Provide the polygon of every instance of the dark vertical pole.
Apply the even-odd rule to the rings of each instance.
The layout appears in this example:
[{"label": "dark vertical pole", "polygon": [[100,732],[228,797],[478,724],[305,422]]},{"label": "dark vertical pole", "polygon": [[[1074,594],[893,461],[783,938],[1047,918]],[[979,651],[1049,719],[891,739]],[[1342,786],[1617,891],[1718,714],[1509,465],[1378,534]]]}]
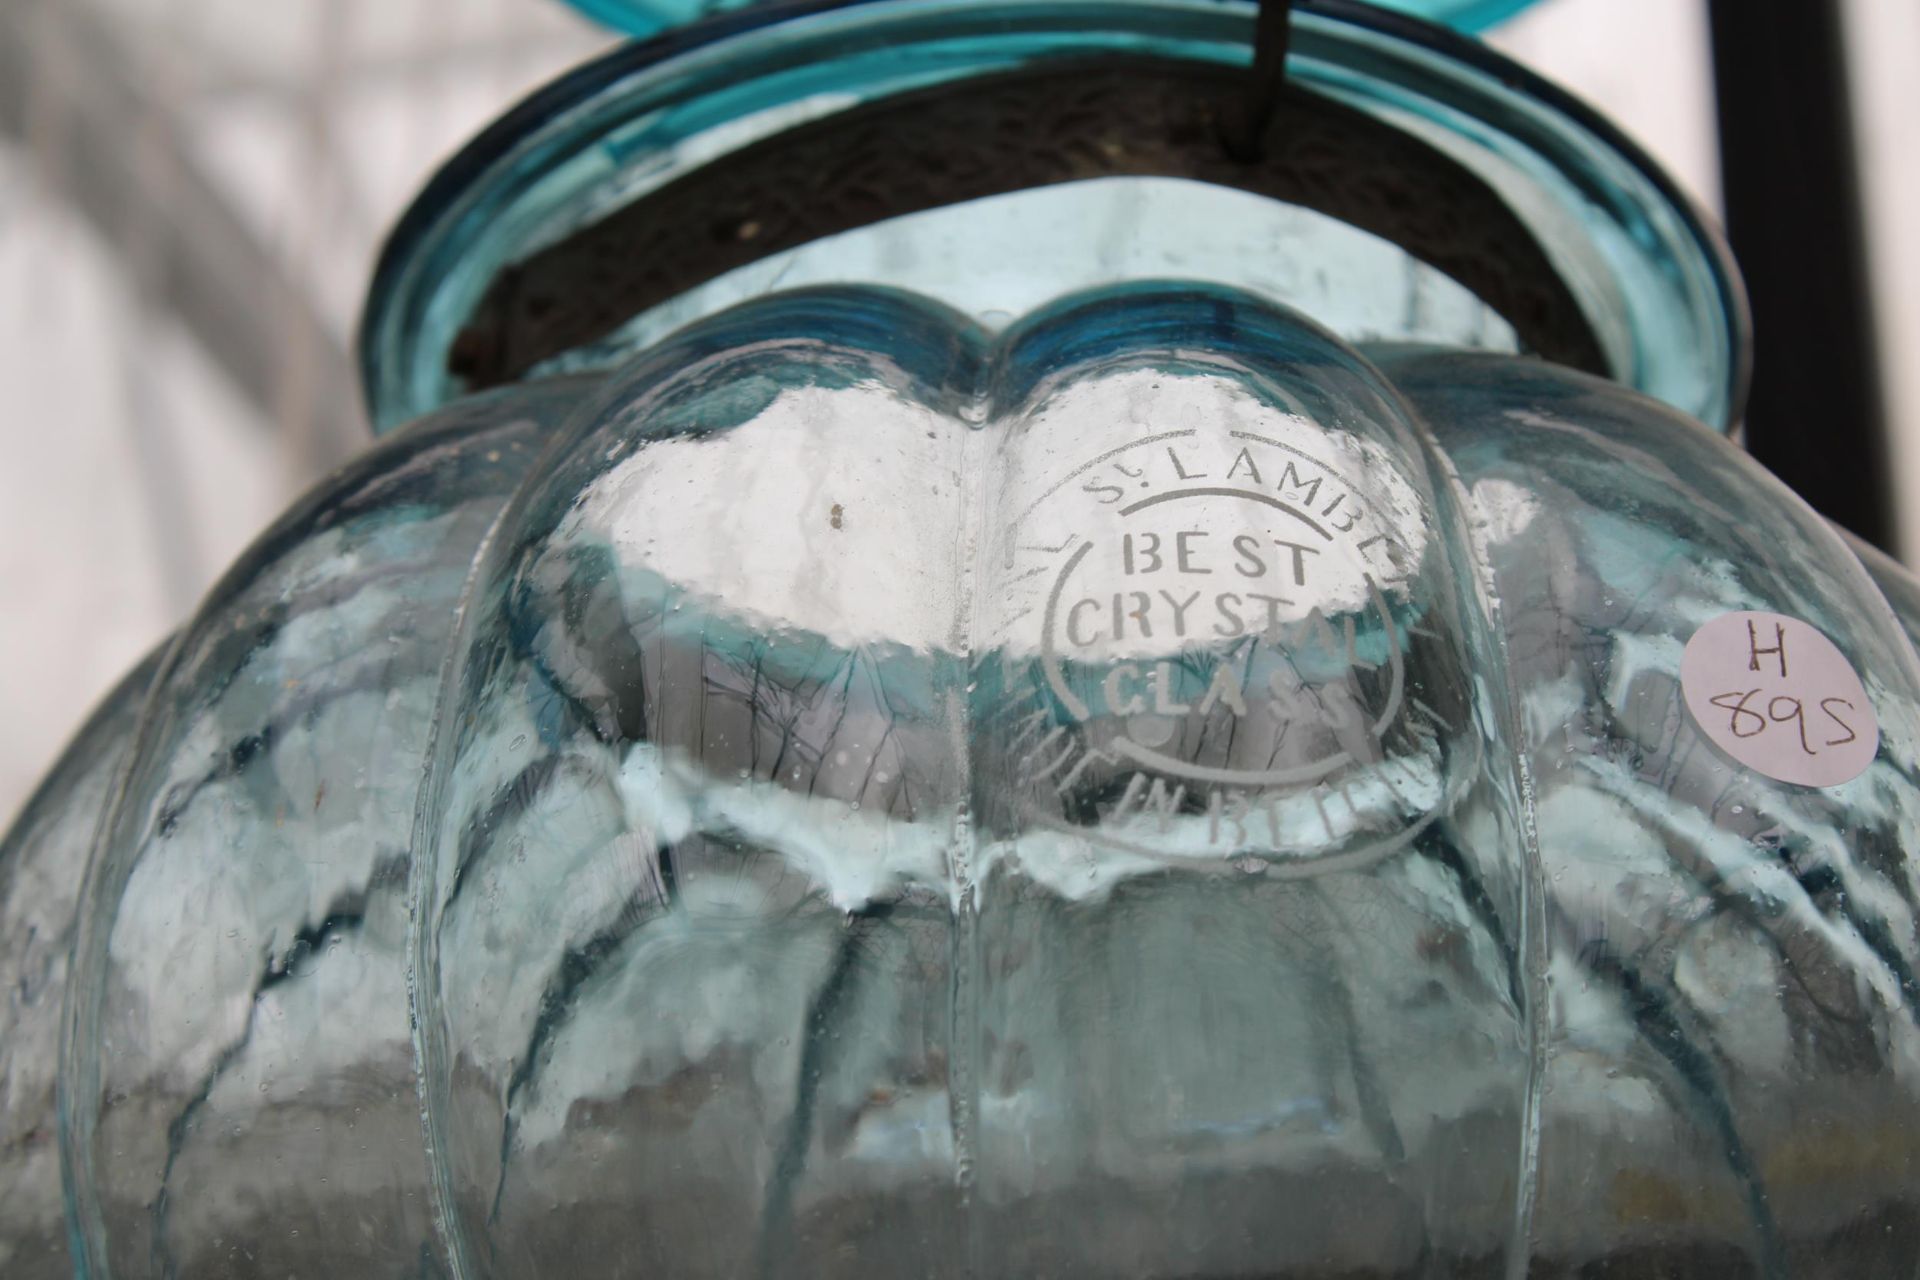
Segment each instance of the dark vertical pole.
[{"label": "dark vertical pole", "polygon": [[1755,325],[1755,373],[1745,436],[1750,451],[1826,516],[1882,547],[1892,547],[1894,523],[1846,60],[1838,0],[1709,0],[1724,194],[1729,237],[1748,284]]}]

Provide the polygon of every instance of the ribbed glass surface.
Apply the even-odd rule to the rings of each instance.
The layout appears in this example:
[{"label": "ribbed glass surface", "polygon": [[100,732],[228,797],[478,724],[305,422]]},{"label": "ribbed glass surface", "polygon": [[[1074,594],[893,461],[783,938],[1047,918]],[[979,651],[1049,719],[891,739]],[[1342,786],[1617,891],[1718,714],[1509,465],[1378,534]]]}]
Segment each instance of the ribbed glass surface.
[{"label": "ribbed glass surface", "polygon": [[[1846,542],[1725,437],[1745,390],[1744,314],[1720,243],[1605,126],[1463,42],[1332,2],[1301,12],[1301,82],[1446,151],[1503,198],[1590,321],[1612,381],[1538,360],[1472,290],[1332,216],[1194,182],[1068,182],[862,228],[708,280],[487,394],[468,394],[447,361],[483,289],[532,250],[745,143],[913,85],[1136,49],[1225,67],[1244,56],[1250,8],[1160,3],[894,4],[883,0],[616,56],[517,110],[423,196],[375,282],[364,347],[373,400],[398,429],[279,520],[75,742],[0,848],[0,1268],[11,1276],[1504,1276],[1871,1277],[1906,1274],[1920,1242],[1920,882],[1907,855],[1920,839],[1920,582]],[[1748,648],[1699,666],[1699,637],[1747,626]]]},{"label": "ribbed glass surface", "polygon": [[[1502,1275],[1873,1276],[1897,1274],[1920,1246],[1920,1169],[1904,1135],[1920,1117],[1914,847],[1920,670],[1907,632],[1919,584],[1849,547],[1723,437],[1628,389],[1521,357],[1344,342],[1299,314],[1220,286],[1166,282],[1081,293],[996,331],[899,290],[805,289],[741,305],[634,356],[617,371],[486,398],[404,431],[307,500],[239,566],[157,666],[116,697],[0,852],[5,918],[74,942],[71,970],[17,954],[5,1114],[9,1275],[64,1274],[58,1181],[89,1275]],[[1761,609],[1818,627],[1859,677],[1879,734],[1864,773],[1828,788],[1784,784],[1736,762],[1683,703],[1682,650],[1703,622]]]}]

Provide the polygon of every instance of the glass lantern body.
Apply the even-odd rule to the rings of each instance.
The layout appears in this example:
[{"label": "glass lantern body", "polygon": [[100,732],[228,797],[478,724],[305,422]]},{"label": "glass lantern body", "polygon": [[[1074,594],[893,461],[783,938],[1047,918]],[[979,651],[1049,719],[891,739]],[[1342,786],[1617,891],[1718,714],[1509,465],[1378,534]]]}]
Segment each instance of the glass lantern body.
[{"label": "glass lantern body", "polygon": [[[683,180],[890,97],[1101,54],[1226,67],[1245,54],[1251,11],[1222,5],[883,4],[738,17],[614,57],[524,105],[439,179],[399,233],[370,301],[365,350],[375,416],[402,425],[269,529],[176,637],[105,702],[0,847],[0,1260],[9,1275],[1534,1275],[1902,1275],[1920,1246],[1914,841],[1920,586],[1838,535],[1724,437],[1744,390],[1744,316],[1719,242],[1604,125],[1474,46],[1346,4],[1303,9],[1293,71],[1304,86],[1440,150],[1501,197],[1587,325],[1603,377],[1523,354],[1529,325],[1395,242],[1316,208],[1171,175],[1103,172],[797,240],[622,316],[617,305],[499,295],[499,281]],[[1688,640],[1716,618],[1764,612],[1817,629],[1857,677],[1878,745],[1852,777],[1807,787],[1742,763],[1738,699],[1724,729],[1689,710]],[[1837,719],[1762,722],[1816,753],[1864,719]],[[779,224],[725,217],[701,235],[778,239]]]}]

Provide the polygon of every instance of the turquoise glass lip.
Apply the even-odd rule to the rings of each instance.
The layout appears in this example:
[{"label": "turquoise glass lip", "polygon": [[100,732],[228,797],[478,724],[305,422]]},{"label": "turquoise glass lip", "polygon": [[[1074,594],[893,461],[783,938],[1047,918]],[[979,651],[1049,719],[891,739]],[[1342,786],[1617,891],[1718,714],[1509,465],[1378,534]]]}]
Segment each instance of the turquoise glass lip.
[{"label": "turquoise glass lip", "polygon": [[[568,0],[569,5],[607,28],[641,39],[722,12],[754,8],[756,0],[724,0],[719,5],[710,0]],[[1483,31],[1532,6],[1537,0],[1377,0],[1383,7],[1445,24],[1462,31]]]},{"label": "turquoise glass lip", "polygon": [[[496,272],[718,155],[826,111],[961,78],[1102,55],[1149,55],[1232,69],[1249,66],[1256,5],[1235,0],[780,0],[714,16],[615,50],[533,93],[490,126],[435,175],[390,236],[371,283],[358,340],[365,394],[376,429],[383,431],[457,398],[467,390],[448,369],[448,353]],[[1300,0],[1295,11],[1288,77],[1441,147],[1496,189],[1544,247],[1591,322],[1614,378],[1725,432],[1738,424],[1748,383],[1751,345],[1744,291],[1723,239],[1643,152],[1591,109],[1466,35],[1355,0]]]},{"label": "turquoise glass lip", "polygon": [[1475,32],[1485,30],[1532,6],[1537,0],[1377,0],[1385,7],[1447,25],[1462,31]]}]

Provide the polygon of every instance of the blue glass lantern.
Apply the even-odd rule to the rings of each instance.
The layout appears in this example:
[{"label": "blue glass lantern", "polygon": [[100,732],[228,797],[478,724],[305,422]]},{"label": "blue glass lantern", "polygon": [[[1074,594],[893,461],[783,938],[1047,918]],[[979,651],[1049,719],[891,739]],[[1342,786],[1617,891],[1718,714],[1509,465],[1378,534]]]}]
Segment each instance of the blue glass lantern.
[{"label": "blue glass lantern", "polygon": [[1184,0],[881,0],[727,13],[608,56],[519,105],[439,174],[396,233],[372,287],[361,347],[379,441],[266,532],[181,630],[100,707],[0,847],[0,1264],[9,1276],[1064,1275],[1905,1275],[1920,1245],[1920,930],[1915,927],[1920,585],[1834,531],[1728,441],[1746,390],[1746,315],[1724,245],[1638,151],[1576,103],[1460,35],[1345,0],[1300,5],[1282,81],[1249,78],[1255,10]]}]

